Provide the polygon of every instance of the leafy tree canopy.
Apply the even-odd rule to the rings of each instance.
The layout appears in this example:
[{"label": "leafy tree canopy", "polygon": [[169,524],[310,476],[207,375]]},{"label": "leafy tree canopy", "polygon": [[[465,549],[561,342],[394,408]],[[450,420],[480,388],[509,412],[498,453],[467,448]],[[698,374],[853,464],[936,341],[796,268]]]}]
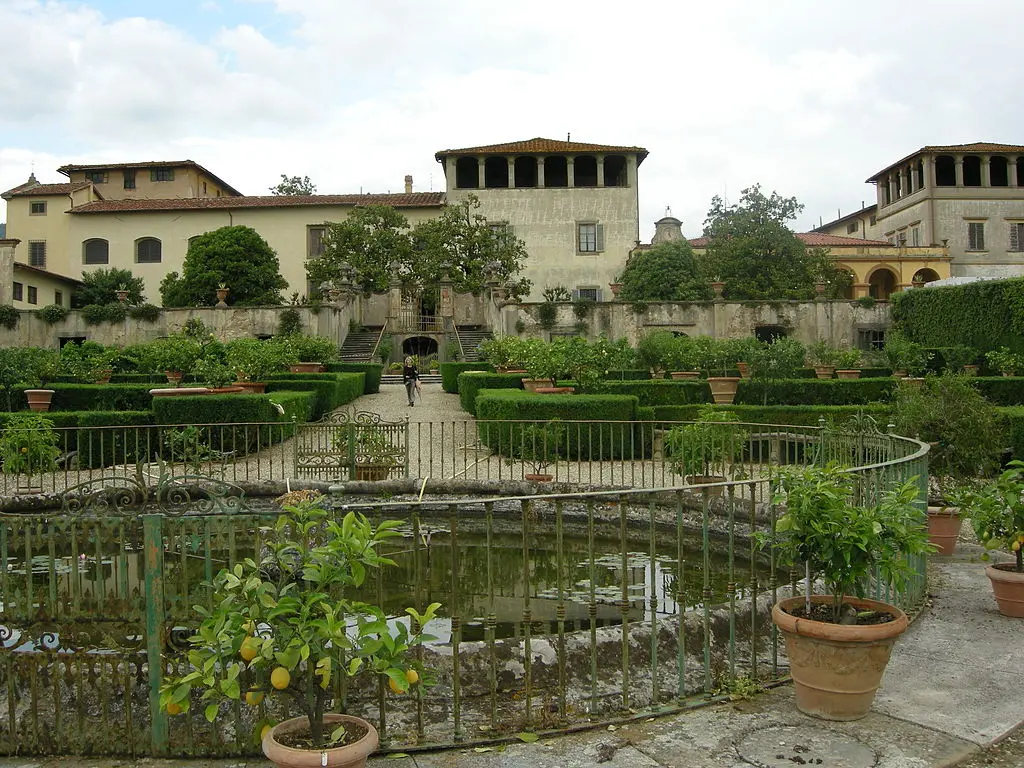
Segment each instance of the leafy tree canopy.
[{"label": "leafy tree canopy", "polygon": [[701,265],[695,257],[692,248],[687,240],[680,239],[659,243],[647,250],[635,252],[627,264],[622,275],[622,286],[618,299],[625,301],[672,301],[703,300],[712,298],[712,291]]},{"label": "leafy tree canopy", "polygon": [[117,301],[117,290],[128,290],[128,303],[137,305],[145,302],[143,278],[134,276],[129,269],[116,268],[104,268],[83,272],[82,284],[73,294],[74,305],[80,307],[92,304],[104,305]]},{"label": "leafy tree canopy", "polygon": [[514,286],[513,294],[529,293],[529,281],[514,282],[527,257],[524,243],[499,227],[492,227],[484,216],[478,213],[479,199],[471,195],[461,202],[446,204],[438,218],[422,222],[412,229],[403,214],[388,206],[360,206],[351,211],[347,221],[327,224],[321,257],[307,263],[308,277],[317,284],[351,280],[361,291],[381,293],[388,290],[392,276],[396,275],[405,294],[433,296],[443,275],[450,275],[456,291],[465,292],[480,291],[489,278]]},{"label": "leafy tree canopy", "polygon": [[710,276],[725,282],[724,296],[731,299],[808,299],[815,295],[814,284],[820,280],[826,283],[826,294],[833,298],[841,295],[849,280],[848,274],[835,268],[824,249],[809,249],[787,226],[804,208],[795,198],[785,198],[773,191],[769,197],[762,192],[759,184],[742,191],[738,204],[727,205],[719,195],[714,197],[704,225],[704,236],[709,239],[705,260],[705,268]]},{"label": "leafy tree canopy", "polygon": [[227,303],[242,305],[269,305],[281,303],[280,291],[288,285],[280,273],[280,264],[276,253],[254,229],[244,226],[226,226],[191,239],[183,265],[182,275],[172,271],[165,277],[160,286],[164,307],[209,306],[216,304],[215,290],[223,285],[229,288]]},{"label": "leafy tree canopy", "polygon": [[281,182],[274,186],[269,188],[272,195],[312,195],[316,193],[316,185],[312,183],[308,176],[288,176],[281,173]]}]

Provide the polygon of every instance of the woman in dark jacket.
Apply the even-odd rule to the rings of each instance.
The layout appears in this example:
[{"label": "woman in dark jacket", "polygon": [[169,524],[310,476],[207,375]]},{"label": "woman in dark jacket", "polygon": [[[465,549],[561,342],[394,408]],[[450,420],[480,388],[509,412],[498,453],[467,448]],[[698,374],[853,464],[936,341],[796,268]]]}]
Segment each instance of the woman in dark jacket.
[{"label": "woman in dark jacket", "polygon": [[406,388],[409,406],[414,406],[415,396],[419,378],[418,370],[414,364],[411,356],[407,356],[404,361],[403,374],[403,382]]}]

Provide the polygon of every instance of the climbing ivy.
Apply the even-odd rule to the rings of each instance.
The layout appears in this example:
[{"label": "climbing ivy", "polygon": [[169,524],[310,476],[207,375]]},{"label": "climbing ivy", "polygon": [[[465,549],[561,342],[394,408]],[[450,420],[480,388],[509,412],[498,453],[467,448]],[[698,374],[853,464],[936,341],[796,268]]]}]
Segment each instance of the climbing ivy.
[{"label": "climbing ivy", "polygon": [[970,346],[983,352],[1002,346],[1018,351],[1024,351],[1024,278],[997,281],[985,281],[960,286],[920,289],[901,292],[893,297],[892,314],[894,326],[908,338],[927,347]]}]

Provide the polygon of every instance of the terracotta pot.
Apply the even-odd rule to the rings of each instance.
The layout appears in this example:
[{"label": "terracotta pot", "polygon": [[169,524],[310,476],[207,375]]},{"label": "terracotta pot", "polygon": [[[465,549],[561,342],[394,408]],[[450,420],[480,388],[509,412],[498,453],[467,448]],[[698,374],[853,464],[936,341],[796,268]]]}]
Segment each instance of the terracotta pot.
[{"label": "terracotta pot", "polygon": [[844,379],[848,380],[853,379],[859,379],[861,375],[861,370],[857,369],[852,369],[840,370],[836,369],[835,373],[838,379]]},{"label": "terracotta pot", "polygon": [[923,377],[912,377],[908,376],[903,378],[900,383],[903,386],[907,386],[911,387],[920,388],[923,384],[925,380]]},{"label": "terracotta pot", "polygon": [[264,394],[266,387],[266,383],[264,382],[236,381],[234,386],[241,387],[246,394]]},{"label": "terracotta pot", "polygon": [[103,369],[99,374],[97,378],[95,383],[102,384],[109,383],[111,377],[113,373],[113,369]]},{"label": "terracotta pot", "polygon": [[178,371],[165,371],[165,375],[167,379],[168,383],[174,384],[176,386],[180,383],[183,377],[182,372]]},{"label": "terracotta pot", "polygon": [[903,369],[897,369],[892,371],[892,377],[899,378],[905,378],[909,375],[907,371]]},{"label": "terracotta pot", "polygon": [[209,394],[236,394],[245,391],[242,386],[237,385],[235,386],[230,386],[209,388],[208,390]]},{"label": "terracotta pot", "polygon": [[979,371],[980,367],[979,365],[964,365],[963,368],[965,375],[972,376],[977,376]]},{"label": "terracotta pot", "polygon": [[986,572],[992,584],[993,591],[1000,613],[1005,616],[1017,618],[1024,618],[1024,573],[1016,573],[1014,563],[1004,563],[987,566]]},{"label": "terracotta pot", "polygon": [[325,714],[324,719],[325,728],[329,731],[341,724],[354,724],[366,729],[366,735],[352,744],[323,750],[305,750],[288,747],[278,743],[277,738],[285,734],[308,730],[308,718],[304,716],[284,721],[273,727],[262,740],[262,749],[266,757],[281,768],[319,768],[324,765],[330,768],[360,768],[366,765],[367,758],[376,748],[379,742],[378,734],[374,726],[361,718],[338,714]]},{"label": "terracotta pot", "polygon": [[[787,611],[805,602],[803,595],[780,600],[773,608],[772,620],[784,635],[798,710],[806,714],[828,720],[848,721],[863,718],[869,711],[895,641],[906,629],[909,623],[906,614],[895,606],[868,599],[846,598],[845,602],[860,610],[874,610],[894,615],[894,619],[884,624],[870,625],[844,625],[821,622],[793,616]],[[813,595],[812,603],[831,603],[831,595]]]},{"label": "terracotta pot", "polygon": [[289,371],[292,373],[322,373],[325,369],[324,365],[318,362],[299,362],[289,367]]},{"label": "terracotta pot", "polygon": [[553,479],[553,475],[549,474],[525,474],[524,479],[528,481],[541,482],[549,482]]},{"label": "terracotta pot", "polygon": [[748,363],[744,362],[737,362],[736,364],[740,374],[740,378],[746,379],[750,378],[750,367]]},{"label": "terracotta pot", "polygon": [[575,392],[575,387],[570,386],[559,387],[555,386],[549,387],[537,387],[534,391],[539,394],[571,394]]},{"label": "terracotta pot", "polygon": [[618,296],[619,293],[623,285],[622,283],[609,283],[609,287],[611,290],[613,297]]},{"label": "terracotta pot", "polygon": [[25,393],[30,410],[40,412],[49,411],[53,395],[55,391],[50,389],[26,389]]},{"label": "terracotta pot", "polygon": [[127,302],[129,291],[125,290],[115,290],[117,301],[123,303]]},{"label": "terracotta pot", "polygon": [[929,506],[927,511],[928,517],[928,527],[929,541],[938,547],[935,555],[953,555],[958,540],[962,524],[962,519],[957,508],[933,506]]},{"label": "terracotta pot", "polygon": [[819,379],[827,380],[832,378],[835,371],[835,366],[820,365],[814,367],[816,377]]},{"label": "terracotta pot", "polygon": [[716,404],[731,404],[734,400],[740,379],[737,377],[708,377],[707,381],[711,389],[713,400]]},{"label": "terracotta pot", "polygon": [[700,371],[675,371],[670,373],[670,377],[675,380],[699,380],[701,373]]},{"label": "terracotta pot", "polygon": [[523,390],[534,392],[541,387],[551,387],[555,385],[552,379],[543,379],[523,378],[522,380]]}]

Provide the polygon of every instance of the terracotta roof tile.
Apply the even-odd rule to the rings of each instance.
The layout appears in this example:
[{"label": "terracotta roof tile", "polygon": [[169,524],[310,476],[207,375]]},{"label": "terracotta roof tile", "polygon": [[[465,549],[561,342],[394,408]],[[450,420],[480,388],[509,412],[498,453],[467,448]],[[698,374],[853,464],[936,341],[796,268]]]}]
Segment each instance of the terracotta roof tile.
[{"label": "terracotta roof tile", "polygon": [[1005,153],[1017,153],[1024,154],[1024,146],[986,142],[974,142],[965,144],[953,145],[929,145],[921,148],[893,163],[866,179],[867,183],[875,182],[878,178],[895,167],[906,163],[921,154],[964,153],[992,153],[996,154]]},{"label": "terracotta roof tile", "polygon": [[456,149],[441,150],[434,155],[438,161],[449,155],[472,154],[536,154],[559,153],[638,153],[640,163],[649,154],[645,148],[633,146],[617,146],[557,140],[538,137],[529,140]]},{"label": "terracotta roof tile", "polygon": [[[806,246],[813,247],[846,246],[877,247],[896,247],[887,241],[881,240],[872,240],[831,235],[817,232],[796,233],[796,235]],[[706,236],[688,240],[693,248],[706,248],[709,240]]]},{"label": "terracotta roof tile", "polygon": [[385,205],[397,208],[438,207],[444,203],[444,192],[425,192],[421,193],[328,195],[293,196],[286,195],[167,199],[134,199],[97,201],[73,208],[71,213],[82,214],[117,212],[135,212],[189,210],[215,210],[249,208],[267,208],[333,206]]},{"label": "terracotta roof tile", "polygon": [[66,195],[89,186],[90,182],[76,182],[74,183],[46,184],[24,184],[3,193],[2,197],[5,199],[21,196],[43,196]]},{"label": "terracotta roof tile", "polygon": [[14,269],[21,271],[25,271],[38,274],[45,276],[62,280],[77,285],[82,285],[82,281],[75,278],[63,275],[40,268],[18,262],[14,262]]},{"label": "terracotta roof tile", "polygon": [[190,167],[207,176],[218,184],[232,196],[242,196],[240,192],[222,179],[194,161],[186,159],[174,161],[146,161],[135,163],[76,164],[69,164],[59,167],[57,171],[68,176],[73,172],[81,171],[123,169],[142,169],[158,167],[171,168]]}]

